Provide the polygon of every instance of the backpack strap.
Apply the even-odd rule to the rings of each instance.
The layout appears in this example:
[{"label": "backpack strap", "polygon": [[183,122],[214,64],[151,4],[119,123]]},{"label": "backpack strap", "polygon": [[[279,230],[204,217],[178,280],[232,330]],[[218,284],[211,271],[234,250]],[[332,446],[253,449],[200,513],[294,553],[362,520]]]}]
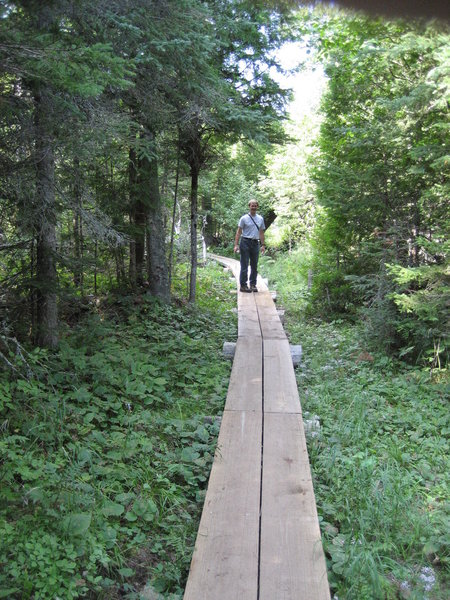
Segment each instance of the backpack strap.
[{"label": "backpack strap", "polygon": [[248,214],[256,227],[259,233],[260,228],[257,224],[249,212]]}]

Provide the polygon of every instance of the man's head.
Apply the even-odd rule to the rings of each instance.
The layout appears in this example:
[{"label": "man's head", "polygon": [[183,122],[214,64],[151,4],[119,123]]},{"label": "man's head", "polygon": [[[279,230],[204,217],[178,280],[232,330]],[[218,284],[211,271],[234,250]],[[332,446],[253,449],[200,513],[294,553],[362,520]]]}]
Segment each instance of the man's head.
[{"label": "man's head", "polygon": [[259,205],[258,206],[258,202],[255,200],[250,200],[248,203],[249,208],[251,213],[255,214],[257,210]]}]

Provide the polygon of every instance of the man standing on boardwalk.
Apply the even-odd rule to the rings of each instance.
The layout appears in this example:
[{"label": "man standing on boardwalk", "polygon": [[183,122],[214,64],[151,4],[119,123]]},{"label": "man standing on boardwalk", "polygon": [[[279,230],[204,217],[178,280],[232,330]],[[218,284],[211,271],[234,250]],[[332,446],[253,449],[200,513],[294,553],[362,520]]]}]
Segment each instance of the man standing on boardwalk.
[{"label": "man standing on boardwalk", "polygon": [[[256,285],[257,279],[257,269],[260,247],[263,255],[265,251],[264,238],[265,225],[263,217],[257,214],[258,202],[254,200],[250,200],[248,204],[249,208],[249,212],[240,218],[235,238],[234,252],[240,252],[240,292],[258,292]],[[247,283],[248,275],[248,268],[249,260],[251,269],[250,274],[250,288]]]}]

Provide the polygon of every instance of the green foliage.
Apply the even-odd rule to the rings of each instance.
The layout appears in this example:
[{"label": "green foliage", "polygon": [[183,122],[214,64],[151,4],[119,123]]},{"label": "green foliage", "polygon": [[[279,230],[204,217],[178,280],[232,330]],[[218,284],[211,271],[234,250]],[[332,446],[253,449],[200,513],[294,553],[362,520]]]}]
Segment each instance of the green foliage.
[{"label": "green foliage", "polygon": [[433,381],[428,374],[396,365],[382,355],[370,355],[361,344],[362,339],[357,329],[335,325],[301,323],[301,335],[306,361],[299,378],[303,410],[320,417],[321,427],[319,435],[309,437],[308,446],[314,475],[316,496],[326,552],[329,562],[330,585],[338,596],[349,598],[396,598],[404,580],[416,596],[421,598],[424,590],[418,573],[425,567],[433,566],[438,582],[429,598],[444,598],[448,573],[448,548],[445,541],[445,490],[448,485],[448,450],[444,432],[446,426],[445,381]]},{"label": "green foliage", "polygon": [[258,191],[262,198],[269,202],[277,216],[270,230],[269,238],[271,247],[275,246],[279,249],[289,250],[296,245],[303,242],[311,236],[315,222],[315,215],[316,205],[312,180],[308,172],[308,162],[314,160],[315,154],[313,143],[318,133],[319,121],[317,113],[312,111],[296,122],[287,124],[286,129],[289,139],[286,144],[268,157],[266,170],[268,174],[259,177]]},{"label": "green foliage", "polygon": [[[443,244],[448,226],[444,208],[449,189],[447,164],[448,146],[448,115],[445,107],[447,90],[446,73],[448,66],[448,28],[444,26],[374,20],[362,17],[345,17],[331,14],[326,20],[326,30],[319,18],[316,30],[329,81],[329,87],[323,101],[324,118],[319,139],[320,154],[312,169],[321,208],[314,237],[317,290],[312,296],[314,310],[322,314],[326,296],[330,306],[344,312],[362,306],[362,316],[380,347],[403,351],[414,346],[410,359],[432,352],[443,336],[443,331],[430,329],[430,323],[444,307],[445,251]],[[432,300],[431,285],[425,284],[427,291],[423,293],[417,281],[407,289],[395,281],[394,270],[409,268],[430,270],[430,281],[435,279],[436,267],[441,270],[440,281]],[[434,306],[426,315],[426,303],[426,296]],[[380,329],[379,324],[387,321],[390,326]],[[354,294],[353,303],[343,299]]]},{"label": "green foliage", "polygon": [[[301,275],[302,262],[300,254],[265,263],[264,269],[271,279],[275,278],[279,299],[286,310],[286,326],[292,343],[302,343],[304,360],[297,372],[298,382],[323,542],[327,560],[329,581],[335,596],[355,600],[371,600],[404,597],[444,600],[449,582],[449,560],[446,530],[449,469],[447,432],[448,426],[446,395],[448,383],[445,371],[428,372],[395,362],[384,353],[369,353],[366,348],[363,328],[340,320],[330,323],[305,319],[305,303],[299,300],[306,287],[305,274]],[[436,580],[432,590],[425,593],[424,574],[431,570]],[[320,420],[320,428],[308,426],[308,420]],[[286,279],[281,275],[286,266]]]},{"label": "green foliage", "polygon": [[448,362],[448,353],[446,346],[448,331],[447,316],[450,293],[448,268],[440,265],[411,268],[406,268],[399,265],[387,265],[388,273],[396,285],[396,289],[389,295],[402,314],[406,314],[398,323],[398,330],[405,345],[402,351],[404,355],[411,352],[415,355],[419,355],[424,352],[434,368]]},{"label": "green foliage", "polygon": [[[280,125],[287,95],[271,76],[279,66],[275,52],[284,39],[290,38],[290,7],[286,4],[187,0],[146,3],[137,0],[94,3],[86,1],[15,1],[2,8],[0,24],[0,123],[1,135],[0,188],[0,228],[2,236],[0,271],[2,316],[20,340],[34,338],[43,330],[41,305],[52,306],[52,346],[57,344],[57,303],[44,303],[41,292],[56,294],[63,319],[73,316],[88,294],[98,295],[112,288],[127,289],[141,286],[147,278],[152,294],[168,298],[165,242],[176,180],[181,246],[187,237],[190,220],[187,179],[207,163],[212,169],[218,160],[217,149],[247,139],[257,151],[244,159],[255,183],[268,145],[284,137]],[[53,251],[47,256],[48,270],[41,265],[43,236],[38,228],[47,223]],[[229,203],[217,209],[217,226],[231,222],[227,214]],[[41,145],[49,172],[41,182],[39,173]],[[239,183],[242,200],[249,179]],[[226,191],[216,197],[222,203]]]},{"label": "green foliage", "polygon": [[279,290],[282,296],[289,305],[296,307],[296,310],[301,311],[306,308],[309,296],[308,283],[308,275],[311,265],[311,250],[306,246],[296,248],[291,254],[285,254],[271,250],[265,255],[260,257],[259,268],[263,276],[267,277],[270,281],[270,285]]},{"label": "green foliage", "polygon": [[10,380],[4,372],[0,381],[5,393],[1,410],[3,426],[0,439],[2,482],[0,493],[0,594],[10,598],[47,598],[112,597],[137,591],[152,578],[157,589],[181,595],[195,539],[209,469],[212,462],[218,426],[214,418],[223,408],[231,365],[221,357],[222,341],[235,335],[236,325],[231,309],[234,297],[229,293],[231,284],[221,268],[211,265],[199,271],[200,308],[167,306],[148,296],[134,297],[111,296],[65,335],[59,351],[53,355],[42,352],[34,365],[35,378]]}]

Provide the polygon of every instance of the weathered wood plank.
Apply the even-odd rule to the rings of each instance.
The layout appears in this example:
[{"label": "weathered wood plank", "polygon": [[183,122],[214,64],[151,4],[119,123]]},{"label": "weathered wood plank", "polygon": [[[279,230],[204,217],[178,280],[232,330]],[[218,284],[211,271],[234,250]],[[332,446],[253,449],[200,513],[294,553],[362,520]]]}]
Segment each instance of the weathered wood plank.
[{"label": "weathered wood plank", "polygon": [[[184,600],[256,600],[258,593],[258,550],[260,559],[259,600],[330,600],[325,561],[321,541],[297,388],[289,345],[270,294],[262,291],[256,294],[237,293],[239,334],[218,446],[211,474]],[[262,380],[264,375],[264,436],[262,485],[261,489]],[[239,262],[228,259],[235,275],[239,273]],[[259,502],[261,502],[261,519],[259,523]]]},{"label": "weathered wood plank", "polygon": [[264,339],[264,410],[267,412],[290,413],[301,413],[301,409],[297,386],[288,339]]},{"label": "weathered wood plank", "polygon": [[238,292],[238,309],[241,310],[246,308],[252,311],[256,311],[255,296],[253,293],[243,292]]},{"label": "weathered wood plank", "polygon": [[255,300],[261,327],[262,334],[264,339],[285,339],[286,335],[274,303],[269,292],[264,292],[254,295],[256,296]]},{"label": "weathered wood plank", "polygon": [[244,293],[238,293],[238,336],[241,337],[247,336],[254,337],[261,336],[261,329],[258,314],[254,297],[254,294]]},{"label": "weathered wood plank", "polygon": [[209,252],[209,256],[221,264],[229,268],[237,278],[239,277],[240,267],[240,266],[239,262],[234,259],[233,259],[210,253]]},{"label": "weathered wood plank", "polygon": [[267,339],[282,340],[286,339],[286,335],[280,320],[276,321],[270,321],[263,318],[261,321],[261,327],[262,335],[265,340]]},{"label": "weathered wood plank", "polygon": [[288,414],[269,414],[264,416],[264,444],[261,522],[260,600],[329,600],[330,596],[313,489],[301,416]]},{"label": "weathered wood plank", "polygon": [[261,415],[243,412],[225,411],[222,422],[216,454],[211,474],[187,584],[183,600],[256,600],[257,595],[260,491],[261,455]]},{"label": "weathered wood plank", "polygon": [[259,309],[260,308],[268,308],[273,309],[276,313],[276,308],[270,293],[269,291],[265,291],[261,290],[261,291],[255,294],[255,301]]},{"label": "weathered wood plank", "polygon": [[260,337],[239,337],[237,342],[225,407],[225,410],[245,410],[262,412],[262,341]]},{"label": "weathered wood plank", "polygon": [[238,337],[261,337],[261,329],[259,321],[256,314],[249,317],[248,312],[238,311]]}]

